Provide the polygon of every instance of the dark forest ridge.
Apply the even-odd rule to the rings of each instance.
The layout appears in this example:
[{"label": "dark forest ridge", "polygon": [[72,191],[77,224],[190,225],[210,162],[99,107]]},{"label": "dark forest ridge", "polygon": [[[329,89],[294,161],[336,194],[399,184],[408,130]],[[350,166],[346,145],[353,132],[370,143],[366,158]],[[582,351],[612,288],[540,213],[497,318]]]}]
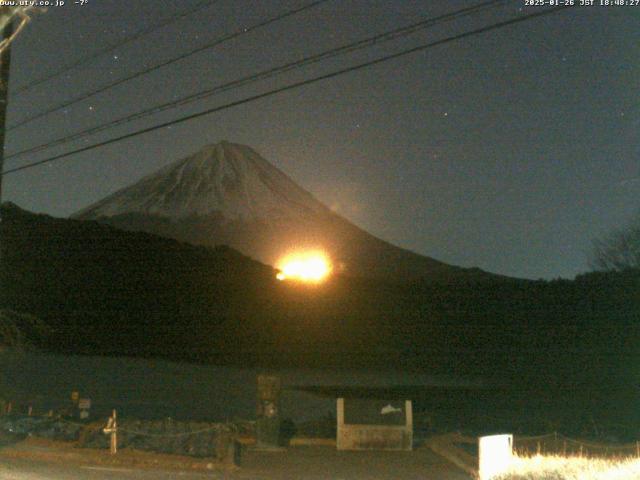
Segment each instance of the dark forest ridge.
[{"label": "dark forest ridge", "polygon": [[[38,316],[54,327],[60,336],[52,345],[61,352],[112,353],[128,355],[159,355],[171,358],[224,362],[247,357],[284,359],[288,357],[300,363],[338,364],[347,359],[356,363],[406,363],[409,357],[417,368],[472,368],[493,370],[504,363],[513,371],[516,361],[525,367],[533,354],[539,364],[573,356],[577,343],[595,340],[599,332],[611,340],[604,345],[589,342],[588,355],[594,347],[624,352],[635,329],[625,331],[640,314],[638,273],[593,273],[570,281],[538,282],[487,275],[464,275],[412,280],[372,279],[333,275],[326,284],[309,286],[277,281],[274,269],[249,258],[228,247],[210,248],[183,243],[146,233],[123,231],[97,222],[62,219],[29,213],[11,204],[4,204],[2,228],[2,306]],[[585,330],[579,336],[564,331]]]},{"label": "dark forest ridge", "polygon": [[[523,388],[538,407],[557,402],[569,416],[578,409],[623,418],[636,418],[621,405],[637,405],[637,346],[640,336],[640,276],[637,271],[587,274],[572,281],[526,281],[493,276],[456,276],[436,282],[432,279],[399,281],[333,275],[326,283],[312,286],[276,281],[275,270],[226,247],[211,248],[192,245],[146,233],[123,231],[97,222],[60,219],[29,213],[9,204],[3,204],[0,307],[40,318],[53,332],[38,344],[49,351],[67,354],[116,355],[163,358],[181,361],[262,367],[389,368],[445,375],[479,375],[514,391],[514,401],[523,401]],[[615,400],[617,409],[606,407]]]}]

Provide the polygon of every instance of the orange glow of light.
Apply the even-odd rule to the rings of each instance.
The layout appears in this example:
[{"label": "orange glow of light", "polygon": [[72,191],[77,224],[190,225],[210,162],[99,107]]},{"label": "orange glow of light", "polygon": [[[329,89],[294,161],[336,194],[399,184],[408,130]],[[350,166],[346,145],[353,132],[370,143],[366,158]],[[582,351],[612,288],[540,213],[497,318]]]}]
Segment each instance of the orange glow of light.
[{"label": "orange glow of light", "polygon": [[319,283],[323,281],[328,277],[332,270],[331,263],[327,255],[320,251],[311,251],[309,252],[296,253],[288,255],[278,262],[277,268],[280,270],[276,276],[277,280],[293,280],[311,283]]}]

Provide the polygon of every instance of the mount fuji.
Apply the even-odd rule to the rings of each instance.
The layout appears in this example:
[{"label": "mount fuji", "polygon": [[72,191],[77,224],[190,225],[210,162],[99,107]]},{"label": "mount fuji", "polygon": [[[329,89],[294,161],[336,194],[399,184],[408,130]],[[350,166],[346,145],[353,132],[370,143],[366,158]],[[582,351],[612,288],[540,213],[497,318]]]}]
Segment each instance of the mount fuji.
[{"label": "mount fuji", "polygon": [[214,246],[224,244],[267,264],[276,265],[282,257],[292,252],[308,249],[321,250],[328,254],[337,272],[349,276],[397,279],[419,278],[444,280],[460,277],[489,275],[477,269],[465,269],[449,265],[395,246],[368,233],[332,211],[248,146],[223,141],[206,147],[196,153],[166,166],[160,170],[76,213],[71,217],[82,220],[95,220],[126,230],[147,232],[197,245]]}]

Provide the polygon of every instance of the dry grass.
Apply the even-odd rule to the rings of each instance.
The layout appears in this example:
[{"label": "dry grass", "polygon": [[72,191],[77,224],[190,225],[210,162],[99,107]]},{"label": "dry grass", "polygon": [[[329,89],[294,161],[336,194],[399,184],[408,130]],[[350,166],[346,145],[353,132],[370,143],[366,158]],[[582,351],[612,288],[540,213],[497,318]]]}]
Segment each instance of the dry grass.
[{"label": "dry grass", "polygon": [[640,479],[640,459],[635,458],[608,459],[580,457],[576,456],[570,457],[544,455],[536,455],[534,456],[514,456],[512,465],[507,473],[499,477],[499,480],[631,480]]}]

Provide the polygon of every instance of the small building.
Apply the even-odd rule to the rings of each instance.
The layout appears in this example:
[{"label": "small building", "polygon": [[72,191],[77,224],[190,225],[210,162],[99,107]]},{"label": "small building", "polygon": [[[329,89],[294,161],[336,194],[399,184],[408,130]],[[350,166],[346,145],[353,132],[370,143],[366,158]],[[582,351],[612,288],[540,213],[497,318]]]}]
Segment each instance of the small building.
[{"label": "small building", "polygon": [[333,398],[336,403],[336,445],[338,450],[412,450],[413,440],[413,414],[412,395],[422,387],[354,386],[353,378],[350,386],[315,386],[297,387],[296,390],[314,394],[327,398]]},{"label": "small building", "polygon": [[338,450],[364,450],[371,449],[394,450],[412,450],[413,436],[413,425],[412,404],[411,400],[377,398],[373,395],[366,398],[348,397],[341,397],[337,399],[337,435],[336,444]]}]

